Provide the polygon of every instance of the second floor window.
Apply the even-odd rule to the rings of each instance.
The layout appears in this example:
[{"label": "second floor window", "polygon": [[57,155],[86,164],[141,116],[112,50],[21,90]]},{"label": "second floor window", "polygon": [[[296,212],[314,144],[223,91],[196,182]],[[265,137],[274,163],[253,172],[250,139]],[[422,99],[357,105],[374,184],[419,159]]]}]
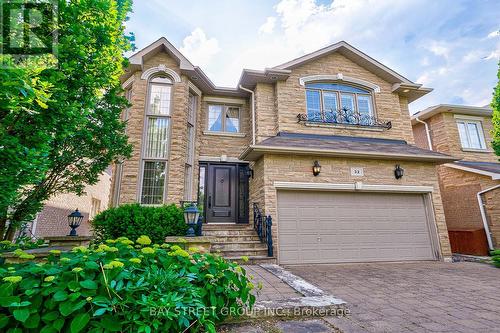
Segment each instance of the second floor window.
[{"label": "second floor window", "polygon": [[483,130],[482,126],[480,121],[468,120],[462,120],[457,120],[457,125],[462,148],[471,149],[486,149]]},{"label": "second floor window", "polygon": [[312,121],[338,123],[356,123],[366,125],[370,124],[374,115],[372,96],[370,91],[358,87],[335,83],[310,83],[306,85],[307,120]]},{"label": "second floor window", "polygon": [[141,189],[140,202],[143,204],[158,205],[163,203],[165,192],[165,185],[169,146],[169,140],[172,81],[166,77],[155,77],[149,83],[149,92],[148,103],[146,108],[145,125],[145,130],[143,142],[142,159],[142,168]]},{"label": "second floor window", "polygon": [[240,111],[239,107],[233,106],[211,104],[208,107],[208,130],[216,132],[231,132],[235,133],[240,132]]}]

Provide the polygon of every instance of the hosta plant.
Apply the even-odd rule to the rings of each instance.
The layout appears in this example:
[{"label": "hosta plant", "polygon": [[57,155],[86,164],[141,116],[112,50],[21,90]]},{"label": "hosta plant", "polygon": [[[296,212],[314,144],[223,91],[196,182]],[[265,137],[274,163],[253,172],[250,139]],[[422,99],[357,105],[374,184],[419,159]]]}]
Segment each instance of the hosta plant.
[{"label": "hosta plant", "polygon": [[[36,263],[27,259],[24,263],[0,267],[0,332],[38,332],[42,333],[63,332],[189,332],[203,331],[215,332],[215,324],[223,320],[229,315],[238,315],[243,308],[251,308],[256,298],[251,292],[254,286],[247,277],[243,268],[216,255],[199,253],[193,247],[187,251],[176,245],[152,244],[148,236],[141,236],[135,242],[123,237],[90,247],[77,247],[65,254],[54,249],[45,263]],[[17,251],[18,256],[23,257],[22,251]]]}]

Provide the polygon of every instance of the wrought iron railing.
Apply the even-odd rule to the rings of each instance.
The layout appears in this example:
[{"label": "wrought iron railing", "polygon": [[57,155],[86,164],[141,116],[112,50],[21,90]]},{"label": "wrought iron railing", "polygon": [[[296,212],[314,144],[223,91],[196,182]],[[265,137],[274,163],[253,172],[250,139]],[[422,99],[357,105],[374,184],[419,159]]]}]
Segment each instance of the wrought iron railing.
[{"label": "wrought iron railing", "polygon": [[272,228],[272,217],[263,215],[257,203],[253,203],[254,228],[257,233],[259,238],[261,242],[267,244],[268,253],[268,257],[273,257],[273,251]]},{"label": "wrought iron railing", "polygon": [[374,116],[353,111],[347,108],[343,108],[338,110],[325,110],[321,113],[303,114],[297,114],[298,122],[334,124],[338,124],[354,126],[371,127],[376,127],[388,129],[392,127],[391,121],[382,120]]}]

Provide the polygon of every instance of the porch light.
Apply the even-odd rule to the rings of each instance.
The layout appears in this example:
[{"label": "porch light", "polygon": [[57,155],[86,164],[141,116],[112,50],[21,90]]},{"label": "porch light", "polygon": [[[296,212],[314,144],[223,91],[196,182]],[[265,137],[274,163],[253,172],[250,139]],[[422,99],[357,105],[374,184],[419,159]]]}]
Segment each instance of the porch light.
[{"label": "porch light", "polygon": [[198,221],[198,219],[200,214],[197,207],[195,202],[194,202],[189,206],[184,209],[184,218],[186,223],[189,227],[186,236],[189,237],[194,237],[195,233],[194,228]]},{"label": "porch light", "polygon": [[401,179],[403,177],[404,173],[404,169],[400,167],[399,163],[397,166],[396,164],[396,167],[394,171],[395,177],[397,179]]},{"label": "porch light", "polygon": [[71,229],[69,236],[77,236],[76,229],[77,228],[79,227],[82,221],[84,216],[80,213],[78,209],[77,209],[69,215],[68,216],[68,224]]},{"label": "porch light", "polygon": [[318,176],[320,174],[321,170],[321,166],[318,161],[314,161],[313,168],[313,174],[314,176]]}]

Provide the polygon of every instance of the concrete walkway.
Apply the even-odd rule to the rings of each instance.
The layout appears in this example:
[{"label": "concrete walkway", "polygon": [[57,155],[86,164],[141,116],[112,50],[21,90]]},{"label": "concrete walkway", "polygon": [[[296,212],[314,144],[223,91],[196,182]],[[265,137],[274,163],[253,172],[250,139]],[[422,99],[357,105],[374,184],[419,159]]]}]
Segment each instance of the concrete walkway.
[{"label": "concrete walkway", "polygon": [[263,288],[257,295],[257,301],[269,301],[293,298],[302,296],[296,291],[276,276],[271,273],[263,268],[257,265],[245,265],[241,266],[246,270],[248,276],[253,276],[252,283],[257,287],[258,284],[261,283]]},{"label": "concrete walkway", "polygon": [[305,280],[347,302],[351,315],[347,318],[328,317],[324,319],[345,333],[356,332],[462,332],[466,333],[489,332],[500,332],[500,269],[485,264],[464,262],[456,263],[427,262],[417,263],[388,263],[290,266],[285,268]]}]

